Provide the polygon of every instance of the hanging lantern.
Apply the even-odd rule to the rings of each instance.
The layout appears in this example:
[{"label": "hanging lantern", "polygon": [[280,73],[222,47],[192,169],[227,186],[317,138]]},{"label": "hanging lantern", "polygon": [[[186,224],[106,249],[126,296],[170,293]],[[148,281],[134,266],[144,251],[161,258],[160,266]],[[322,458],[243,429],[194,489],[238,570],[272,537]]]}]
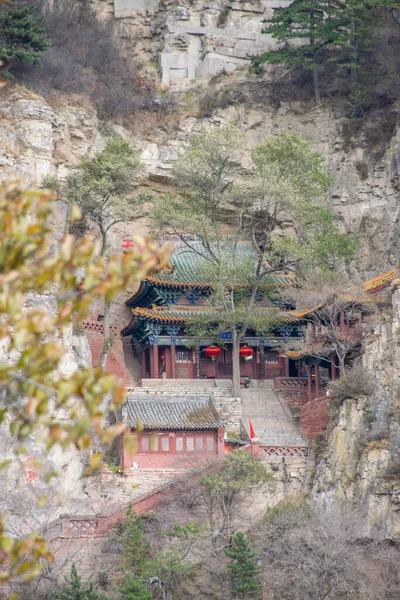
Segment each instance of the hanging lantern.
[{"label": "hanging lantern", "polygon": [[212,345],[206,348],[205,347],[204,353],[207,357],[211,357],[212,361],[213,360],[221,354],[221,350],[219,347]]},{"label": "hanging lantern", "polygon": [[248,358],[252,357],[254,352],[252,348],[248,346],[245,345],[240,348],[239,353],[240,357],[247,358]]}]

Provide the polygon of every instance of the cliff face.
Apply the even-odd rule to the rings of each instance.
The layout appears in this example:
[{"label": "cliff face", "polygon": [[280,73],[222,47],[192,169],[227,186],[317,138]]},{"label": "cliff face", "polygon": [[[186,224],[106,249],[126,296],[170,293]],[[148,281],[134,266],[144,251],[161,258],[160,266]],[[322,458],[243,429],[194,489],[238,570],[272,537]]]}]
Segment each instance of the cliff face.
[{"label": "cliff face", "polygon": [[[251,81],[257,95],[249,92],[247,70],[248,54],[271,48],[272,40],[261,34],[262,19],[270,15],[272,3],[268,0],[226,3],[220,0],[204,3],[199,0],[184,3],[135,0],[115,0],[115,7],[105,1],[98,4],[104,18],[116,18],[116,34],[126,53],[140,54],[148,71],[155,70],[152,61],[159,62],[162,85],[170,87],[179,105],[174,130],[156,129],[151,136],[143,137],[113,123],[114,132],[131,140],[139,151],[148,172],[143,184],[158,193],[172,188],[171,168],[185,140],[203,127],[219,127],[232,122],[246,135],[247,154],[268,135],[298,131],[325,157],[332,177],[331,204],[344,229],[360,235],[362,248],[360,265],[354,279],[366,277],[397,263],[400,252],[399,180],[400,148],[400,126],[385,142],[379,141],[379,152],[363,135],[353,136],[350,144],[343,134],[343,122],[329,107],[315,108],[311,104],[296,102],[274,104],[263,91],[268,84],[267,77]],[[369,517],[366,521],[368,531],[382,537],[400,537],[400,483],[395,471],[400,437],[397,391],[400,374],[398,367],[398,331],[400,315],[400,291],[394,293],[394,318],[371,329],[365,341],[365,365],[378,374],[378,387],[374,398],[346,401],[341,408],[338,423],[330,435],[325,453],[317,465],[312,495],[315,502],[327,506],[336,500],[348,499],[361,503]],[[44,177],[55,175],[62,178],[87,155],[91,156],[105,148],[106,136],[94,110],[85,102],[78,103],[66,98],[55,107],[24,91],[11,91],[0,105],[0,178],[22,178],[27,184],[40,185]],[[84,514],[90,509],[77,482],[82,471],[78,457],[56,457],[56,468],[79,475],[64,478],[66,494],[75,489]],[[65,366],[68,371],[90,360],[86,336],[73,337],[72,332],[64,342],[69,351]],[[120,252],[122,239],[146,228],[146,223],[117,225],[111,235],[111,250]],[[66,206],[58,201],[54,219],[54,244],[58,243],[65,230]],[[199,110],[199,103],[206,90],[212,98],[222,94],[231,99],[224,103],[214,103],[209,111]],[[114,325],[121,326],[130,318],[121,298],[113,317]],[[7,484],[10,491],[18,484],[16,474]],[[210,76],[224,69],[224,77],[210,81]],[[244,155],[243,169],[248,161]]]},{"label": "cliff face", "polygon": [[[180,148],[188,136],[199,131],[203,127],[217,127],[232,122],[246,134],[248,152],[266,136],[286,131],[298,131],[312,142],[314,148],[325,156],[333,181],[331,195],[332,206],[346,231],[358,233],[362,241],[361,264],[357,274],[361,277],[384,270],[391,264],[396,264],[399,254],[399,235],[400,231],[399,200],[400,128],[396,130],[380,159],[374,159],[374,148],[366,148],[362,140],[353,140],[353,149],[348,149],[341,134],[342,123],[329,108],[315,108],[294,102],[274,108],[270,105],[253,104],[249,98],[242,103],[214,110],[211,117],[188,116],[184,109],[174,132],[158,141],[156,136],[151,139],[138,139],[133,133],[115,125],[115,132],[130,139],[138,149],[147,168],[148,177],[143,184],[157,192],[169,189],[172,183],[171,169]],[[94,111],[77,106],[67,106],[55,111],[41,99],[32,99],[16,95],[1,103],[0,139],[3,143],[0,159],[0,178],[22,177],[28,184],[39,185],[46,176],[56,175],[61,178],[85,156],[101,151],[106,143]],[[119,251],[123,238],[134,233],[138,226],[127,224],[115,228],[111,241],[113,251]],[[60,222],[55,228],[61,234],[66,213],[61,206]],[[243,76],[232,76],[231,87],[243,85]],[[226,84],[217,84],[215,94]],[[193,93],[201,93],[201,89],[195,87]],[[143,231],[144,223],[139,223],[139,230]]]},{"label": "cliff face", "polygon": [[381,323],[370,326],[370,330],[366,331],[363,363],[366,370],[377,377],[377,387],[372,397],[346,400],[340,408],[337,423],[329,435],[326,446],[317,462],[311,498],[318,504],[328,509],[338,502],[350,501],[363,510],[365,529],[364,534],[383,539],[400,539],[400,437],[399,366],[400,350],[399,346],[400,290],[396,289],[393,294],[393,315],[381,315]]}]

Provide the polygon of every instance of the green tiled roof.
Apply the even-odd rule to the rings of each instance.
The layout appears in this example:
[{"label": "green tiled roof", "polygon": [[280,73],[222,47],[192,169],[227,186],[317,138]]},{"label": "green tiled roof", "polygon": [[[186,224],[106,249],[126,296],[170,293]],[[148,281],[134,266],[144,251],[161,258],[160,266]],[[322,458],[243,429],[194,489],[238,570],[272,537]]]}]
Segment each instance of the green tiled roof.
[{"label": "green tiled roof", "polygon": [[[170,259],[171,269],[165,270],[145,280],[160,285],[185,287],[189,286],[198,287],[207,287],[211,284],[201,274],[201,266],[204,260],[197,252],[182,243],[178,243]],[[281,273],[276,273],[269,276],[270,282],[280,285],[287,285],[293,282],[294,276]],[[242,243],[237,246],[236,252],[239,258],[250,257],[255,254],[250,244]],[[202,246],[197,242],[197,248],[201,251]],[[196,244],[192,242],[192,245]]]}]

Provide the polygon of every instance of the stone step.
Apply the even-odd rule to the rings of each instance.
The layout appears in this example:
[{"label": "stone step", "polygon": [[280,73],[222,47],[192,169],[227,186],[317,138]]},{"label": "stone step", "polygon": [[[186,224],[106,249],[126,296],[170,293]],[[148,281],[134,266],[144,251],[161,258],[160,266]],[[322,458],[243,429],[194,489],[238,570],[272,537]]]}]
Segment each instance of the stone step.
[{"label": "stone step", "polygon": [[251,388],[244,390],[242,396],[242,425],[248,433],[249,427],[249,419],[251,420],[255,433],[260,444],[266,446],[277,446],[284,447],[299,446],[303,447],[307,446],[307,442],[303,437],[298,427],[298,425],[293,419],[288,409],[283,405],[273,389],[273,386],[270,384],[263,387],[259,387],[255,389]]}]

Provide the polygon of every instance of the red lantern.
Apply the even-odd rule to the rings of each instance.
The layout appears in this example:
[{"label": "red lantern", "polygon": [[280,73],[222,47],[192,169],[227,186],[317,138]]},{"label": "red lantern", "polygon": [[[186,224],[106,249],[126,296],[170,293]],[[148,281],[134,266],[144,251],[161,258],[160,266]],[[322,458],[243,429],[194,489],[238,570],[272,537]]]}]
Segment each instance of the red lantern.
[{"label": "red lantern", "polygon": [[204,350],[204,354],[208,357],[211,357],[212,360],[215,360],[215,357],[219,356],[221,354],[221,350],[219,347],[212,345],[211,345]]},{"label": "red lantern", "polygon": [[245,345],[240,348],[239,353],[240,357],[248,358],[253,356],[254,351],[253,350],[251,347]]}]

